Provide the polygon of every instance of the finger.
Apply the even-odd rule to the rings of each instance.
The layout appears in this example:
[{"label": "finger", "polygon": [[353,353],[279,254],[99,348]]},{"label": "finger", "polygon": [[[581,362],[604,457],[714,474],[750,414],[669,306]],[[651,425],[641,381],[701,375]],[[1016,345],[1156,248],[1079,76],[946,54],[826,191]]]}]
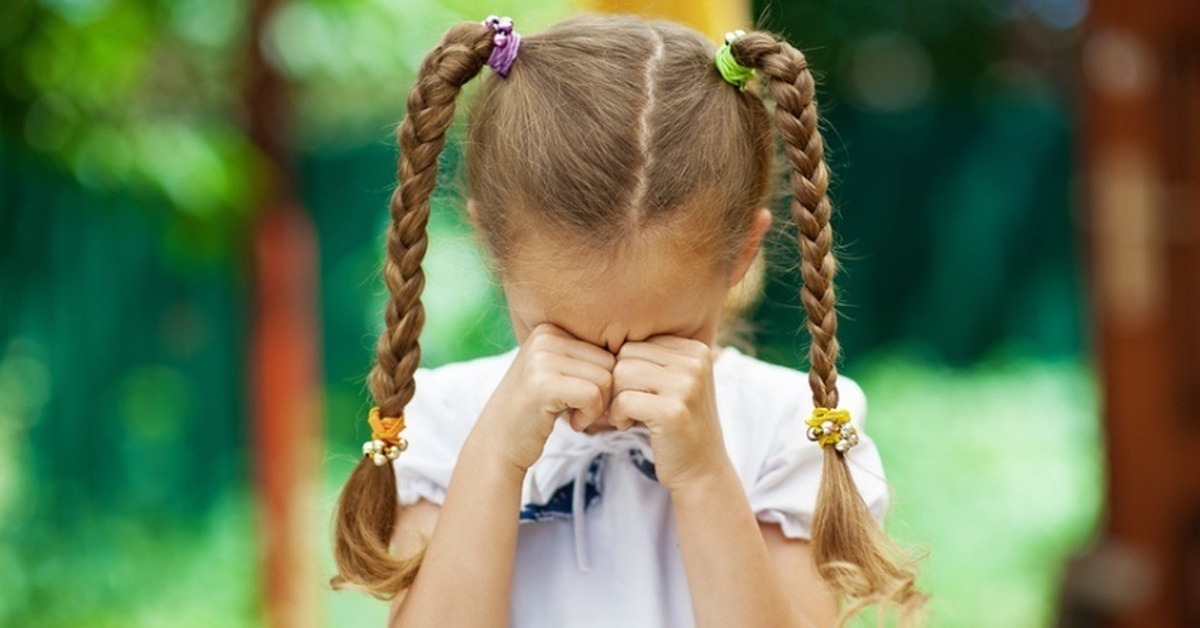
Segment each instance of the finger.
[{"label": "finger", "polygon": [[606,350],[574,337],[568,332],[550,323],[541,323],[532,330],[526,343],[537,343],[544,349],[563,355],[587,362],[611,371],[616,359],[611,353]]},{"label": "finger", "polygon": [[537,369],[563,376],[586,380],[598,386],[601,390],[606,404],[611,395],[613,382],[613,376],[611,371],[589,362],[579,360],[559,354],[544,351],[535,355],[533,359],[537,362]]},{"label": "finger", "polygon": [[590,417],[583,412],[577,409],[571,409],[568,418],[568,422],[571,428],[577,432],[582,432],[600,419],[597,417]]},{"label": "finger", "polygon": [[657,363],[639,358],[624,358],[619,360],[613,370],[613,395],[627,390],[648,392],[654,394],[661,393],[664,388],[665,380],[669,375],[665,367]]},{"label": "finger", "polygon": [[[618,355],[618,363],[626,359],[640,359],[658,364],[672,373],[681,373],[695,376],[710,371],[714,360],[709,346],[698,341],[666,336],[659,336],[647,341],[631,345],[626,344]],[[630,348],[627,354],[625,347]]]},{"label": "finger", "polygon": [[572,409],[569,420],[573,429],[580,430],[585,429],[600,417],[606,410],[608,400],[598,386],[591,382],[578,378],[564,377],[556,384],[559,391],[558,404],[554,411],[554,415],[568,409]]},{"label": "finger", "polygon": [[616,357],[611,353],[605,349],[581,340],[571,338],[566,349],[566,355],[579,360],[588,362],[606,370],[611,371],[616,361]]},{"label": "finger", "polygon": [[645,423],[647,417],[651,418],[655,416],[654,412],[658,402],[658,397],[651,393],[633,390],[624,390],[615,395],[609,408],[609,421],[616,428],[624,431],[638,423]]},{"label": "finger", "polygon": [[664,349],[673,354],[695,358],[704,359],[711,358],[713,350],[711,346],[701,341],[689,338],[669,335],[653,336],[645,341],[649,344]]},{"label": "finger", "polygon": [[611,394],[614,378],[613,367],[606,368],[593,362],[586,361],[569,357],[563,357],[560,366],[560,372],[564,375],[584,379],[597,385],[604,391],[606,399]]},{"label": "finger", "polygon": [[628,342],[623,345],[616,357],[618,363],[624,360],[631,359],[643,360],[661,366],[666,366],[671,363],[672,353],[667,348],[647,341]]}]

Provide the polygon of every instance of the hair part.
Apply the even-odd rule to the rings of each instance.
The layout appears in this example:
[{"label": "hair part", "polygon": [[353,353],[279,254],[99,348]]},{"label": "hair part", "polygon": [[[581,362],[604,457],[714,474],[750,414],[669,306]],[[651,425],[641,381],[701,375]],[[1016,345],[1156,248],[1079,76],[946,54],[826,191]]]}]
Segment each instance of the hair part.
[{"label": "hair part", "polygon": [[675,23],[622,16],[582,15],[523,39],[520,56],[509,78],[488,77],[471,110],[466,150],[467,189],[483,241],[502,276],[523,250],[523,234],[535,231],[584,249],[607,249],[652,226],[679,232],[680,221],[708,221],[701,229],[688,230],[687,246],[710,251],[709,256],[729,266],[750,234],[754,211],[767,205],[774,138],[769,117],[758,96],[730,89],[713,67],[714,46],[696,31]]}]

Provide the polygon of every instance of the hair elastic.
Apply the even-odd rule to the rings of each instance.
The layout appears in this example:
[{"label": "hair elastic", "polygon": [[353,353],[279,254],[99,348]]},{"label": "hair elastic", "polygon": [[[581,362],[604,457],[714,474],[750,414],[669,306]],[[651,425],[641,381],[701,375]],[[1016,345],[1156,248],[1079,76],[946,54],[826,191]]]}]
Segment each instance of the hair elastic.
[{"label": "hair elastic", "polygon": [[840,453],[844,453],[857,444],[859,439],[856,428],[852,425],[849,412],[843,409],[833,409],[817,407],[806,422],[808,429],[806,433],[809,440],[817,442],[822,448],[832,446]]},{"label": "hair elastic", "polygon": [[717,50],[715,57],[715,64],[723,79],[743,91],[747,85],[754,77],[754,71],[740,64],[732,55],[731,46],[738,39],[746,34],[742,29],[725,34],[725,44]]},{"label": "hair elastic", "polygon": [[368,422],[372,429],[372,439],[364,442],[362,450],[364,457],[370,457],[376,466],[382,466],[399,457],[400,453],[407,449],[408,441],[399,435],[405,428],[405,420],[403,415],[396,417],[381,417],[379,407],[374,407],[369,411]]},{"label": "hair elastic", "polygon": [[514,23],[510,17],[500,17],[492,15],[482,22],[494,31],[493,39],[494,45],[486,64],[497,74],[503,78],[506,78],[516,58],[521,39],[520,35],[513,31]]}]

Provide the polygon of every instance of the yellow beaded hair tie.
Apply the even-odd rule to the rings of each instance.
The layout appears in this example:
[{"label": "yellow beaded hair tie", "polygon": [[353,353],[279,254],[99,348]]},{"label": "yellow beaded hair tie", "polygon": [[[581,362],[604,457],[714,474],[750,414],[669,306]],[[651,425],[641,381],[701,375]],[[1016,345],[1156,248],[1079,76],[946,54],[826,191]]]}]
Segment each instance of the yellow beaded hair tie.
[{"label": "yellow beaded hair tie", "polygon": [[856,428],[851,424],[849,411],[842,409],[833,409],[818,407],[813,410],[811,418],[806,421],[808,439],[816,442],[822,447],[832,446],[840,453],[844,453],[858,443],[859,439]]},{"label": "yellow beaded hair tie", "polygon": [[399,435],[405,428],[405,420],[403,415],[396,417],[380,417],[379,407],[373,407],[369,413],[368,422],[372,429],[372,439],[363,443],[363,456],[371,458],[376,466],[384,466],[388,461],[397,459],[401,453],[407,449],[408,441]]}]

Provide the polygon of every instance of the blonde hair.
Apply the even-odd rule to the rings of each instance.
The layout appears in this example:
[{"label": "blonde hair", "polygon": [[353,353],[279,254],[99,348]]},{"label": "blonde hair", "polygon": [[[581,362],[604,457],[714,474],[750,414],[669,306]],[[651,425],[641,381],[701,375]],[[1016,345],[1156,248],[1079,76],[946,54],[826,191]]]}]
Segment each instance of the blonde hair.
[{"label": "blonde hair", "polygon": [[[731,50],[738,63],[756,70],[775,104],[772,112],[752,90],[741,91],[722,80],[713,63],[714,46],[698,33],[679,24],[628,17],[583,15],[524,38],[509,77],[488,76],[472,108],[467,133],[467,189],[484,242],[502,273],[520,249],[522,235],[532,228],[578,245],[616,244],[635,230],[687,222],[690,245],[715,251],[714,261],[730,265],[751,235],[754,212],[768,203],[777,128],[790,166],[790,214],[798,229],[803,285],[800,291],[811,336],[809,381],[815,406],[837,408],[837,324],[828,179],[811,74],[803,54],[768,33],[752,32],[736,40]],[[391,296],[368,385],[384,416],[399,416],[413,395],[413,375],[420,358],[419,335],[424,322],[421,262],[428,244],[425,231],[441,152],[461,87],[480,72],[492,49],[492,31],[479,23],[454,25],[422,64],[399,129],[398,185],[391,198],[384,277]],[[824,580],[845,601],[843,619],[869,604],[898,605],[901,618],[914,617],[924,598],[914,587],[915,569],[900,562],[859,495],[842,455],[827,447],[813,530],[814,556]],[[352,471],[339,500],[335,531],[336,588],[352,582],[383,599],[411,585],[422,557],[394,558],[389,551],[397,507],[394,471],[365,459]]]}]

